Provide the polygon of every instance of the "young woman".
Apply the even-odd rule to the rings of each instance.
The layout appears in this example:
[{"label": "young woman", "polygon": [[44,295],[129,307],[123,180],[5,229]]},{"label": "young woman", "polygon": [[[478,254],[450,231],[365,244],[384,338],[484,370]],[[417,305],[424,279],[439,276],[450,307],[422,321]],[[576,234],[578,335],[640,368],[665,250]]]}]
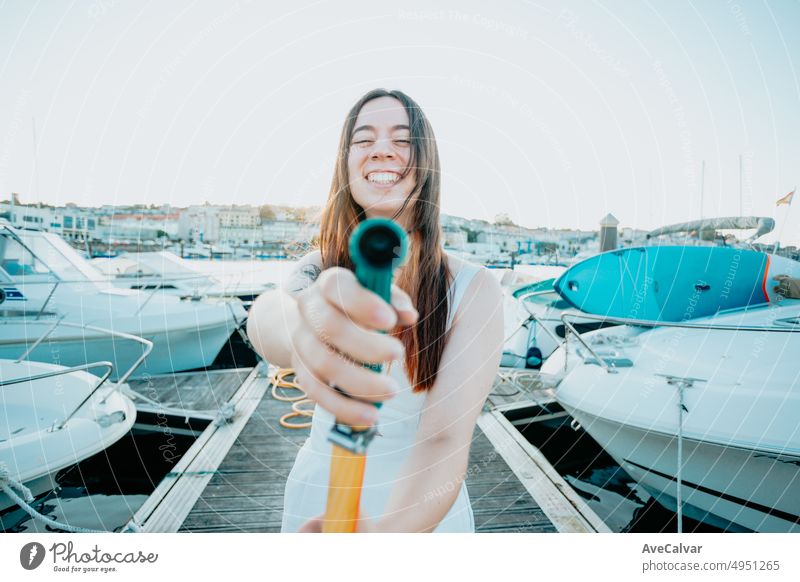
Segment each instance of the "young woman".
[{"label": "young woman", "polygon": [[[299,452],[286,484],[282,531],[319,531],[326,505],[331,449],[327,436],[335,420],[358,426],[377,424],[378,434],[369,446],[361,502],[360,531],[431,532],[474,532],[474,521],[465,482],[470,445],[477,418],[493,382],[502,349],[503,334],[501,289],[493,276],[484,269],[445,254],[440,235],[440,172],[438,151],[431,127],[419,106],[401,91],[373,90],[362,97],[350,111],[343,128],[330,195],[322,217],[320,248],[300,260],[286,288],[260,296],[249,313],[248,332],[258,352],[273,365],[295,368],[297,381],[317,404],[311,434]],[[349,235],[360,221],[373,217],[394,218],[409,234],[408,261],[396,273],[391,306],[356,282],[348,253]],[[387,373],[377,374],[360,364],[391,362]],[[380,411],[371,402],[383,402]]]}]

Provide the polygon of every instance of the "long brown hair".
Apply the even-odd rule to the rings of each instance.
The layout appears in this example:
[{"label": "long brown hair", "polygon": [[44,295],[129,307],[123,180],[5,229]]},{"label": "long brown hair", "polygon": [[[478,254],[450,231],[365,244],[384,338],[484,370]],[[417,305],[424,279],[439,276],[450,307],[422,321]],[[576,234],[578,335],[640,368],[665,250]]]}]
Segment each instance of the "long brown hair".
[{"label": "long brown hair", "polygon": [[409,256],[406,265],[396,281],[397,285],[409,294],[419,314],[417,325],[392,331],[405,345],[407,371],[415,393],[429,389],[435,381],[446,342],[448,307],[447,295],[451,276],[441,242],[439,215],[440,209],[440,165],[438,151],[432,128],[419,105],[401,91],[378,89],[366,93],[350,110],[341,133],[335,170],[328,200],[322,214],[320,236],[320,249],[323,269],[335,266],[353,269],[348,250],[349,236],[357,224],[366,218],[365,211],[353,198],[349,184],[348,159],[355,122],[364,104],[380,97],[393,97],[402,103],[408,115],[411,138],[411,155],[409,166],[404,173],[415,171],[416,185],[394,218],[410,207]]}]

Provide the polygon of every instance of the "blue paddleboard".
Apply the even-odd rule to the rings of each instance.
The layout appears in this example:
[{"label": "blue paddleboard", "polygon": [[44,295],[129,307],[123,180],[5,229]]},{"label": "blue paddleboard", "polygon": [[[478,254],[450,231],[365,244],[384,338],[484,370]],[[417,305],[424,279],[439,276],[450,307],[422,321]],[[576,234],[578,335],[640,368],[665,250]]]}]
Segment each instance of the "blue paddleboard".
[{"label": "blue paddleboard", "polygon": [[653,246],[621,249],[600,254],[572,266],[555,282],[554,288],[570,305],[587,313],[606,316],[661,321],[681,321],[712,315],[719,311],[766,303],[776,298],[773,289],[777,284],[773,277],[783,274],[795,277],[800,276],[800,263],[786,258],[750,250],[725,247],[683,246]]}]

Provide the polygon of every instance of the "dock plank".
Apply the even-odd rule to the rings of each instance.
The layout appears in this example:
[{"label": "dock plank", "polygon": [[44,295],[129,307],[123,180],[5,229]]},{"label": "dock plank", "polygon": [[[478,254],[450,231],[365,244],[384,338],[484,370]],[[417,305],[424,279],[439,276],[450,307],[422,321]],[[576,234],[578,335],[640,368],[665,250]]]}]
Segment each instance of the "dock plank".
[{"label": "dock plank", "polygon": [[205,410],[215,410],[228,401],[247,377],[251,369],[247,368],[239,369],[185,372],[168,375],[152,376],[129,380],[128,384],[132,389],[164,406],[196,411]]},{"label": "dock plank", "polygon": [[[287,429],[279,426],[278,417],[290,410],[290,404],[272,399],[268,390],[191,510],[178,531],[187,532],[280,532],[285,482],[298,451],[307,437],[308,430]],[[479,427],[475,428],[470,454],[466,484],[469,491],[478,532],[556,532],[555,527]],[[503,396],[502,401],[506,403],[510,400]]]}]

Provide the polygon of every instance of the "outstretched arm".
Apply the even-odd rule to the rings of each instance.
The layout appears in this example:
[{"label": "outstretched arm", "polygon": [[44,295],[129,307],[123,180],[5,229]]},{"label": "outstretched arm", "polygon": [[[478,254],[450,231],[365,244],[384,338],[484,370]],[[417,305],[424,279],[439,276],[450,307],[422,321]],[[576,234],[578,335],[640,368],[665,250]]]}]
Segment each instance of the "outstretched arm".
[{"label": "outstretched arm", "polygon": [[[319,272],[319,252],[312,252],[299,262],[289,279],[281,288],[264,294],[252,305],[248,322],[248,334],[256,350],[271,364],[295,369],[295,378],[311,399],[348,424],[371,425],[378,413],[369,402],[378,402],[391,398],[396,390],[394,380],[386,374],[378,374],[366,369],[359,362],[380,363],[400,358],[404,348],[398,339],[378,332],[391,329],[396,325],[413,325],[418,317],[407,294],[393,285],[391,306],[374,293],[361,286],[351,271],[336,267]],[[346,398],[333,385],[346,391],[355,398]]]}]

